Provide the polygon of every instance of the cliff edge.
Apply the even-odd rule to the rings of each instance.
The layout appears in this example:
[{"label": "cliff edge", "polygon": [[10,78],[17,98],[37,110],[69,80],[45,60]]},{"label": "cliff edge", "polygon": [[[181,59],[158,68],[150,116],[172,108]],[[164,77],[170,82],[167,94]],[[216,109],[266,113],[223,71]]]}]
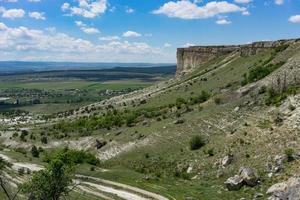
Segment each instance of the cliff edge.
[{"label": "cliff edge", "polygon": [[255,42],[250,44],[240,45],[231,45],[209,46],[193,46],[185,48],[177,48],[177,64],[176,77],[179,78],[184,75],[189,73],[208,62],[213,60],[231,55],[232,53],[236,53],[240,56],[248,56],[253,55],[266,49],[273,48],[281,45],[290,43],[295,40],[280,40],[276,41],[267,41]]}]

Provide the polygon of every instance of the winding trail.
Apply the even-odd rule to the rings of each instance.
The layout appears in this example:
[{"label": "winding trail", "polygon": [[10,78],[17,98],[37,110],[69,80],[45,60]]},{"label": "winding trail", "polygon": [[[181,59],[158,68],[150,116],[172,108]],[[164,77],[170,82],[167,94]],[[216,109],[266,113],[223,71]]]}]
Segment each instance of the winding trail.
[{"label": "winding trail", "polygon": [[[78,184],[77,189],[88,194],[107,200],[113,200],[111,196],[116,196],[119,198],[126,200],[168,200],[168,198],[162,196],[142,189],[124,184],[106,180],[99,178],[81,175],[75,175],[76,179],[73,181]],[[44,169],[44,166],[31,163],[21,162],[16,162],[15,160],[4,154],[0,153],[0,157],[4,160],[12,164],[12,169],[16,171],[21,168],[28,169],[32,171],[38,171]]]}]

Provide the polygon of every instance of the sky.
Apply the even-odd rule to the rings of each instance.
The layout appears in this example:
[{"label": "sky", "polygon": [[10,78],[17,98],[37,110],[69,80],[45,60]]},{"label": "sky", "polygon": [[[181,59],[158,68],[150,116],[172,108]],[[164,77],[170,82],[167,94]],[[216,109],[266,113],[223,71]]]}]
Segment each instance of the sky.
[{"label": "sky", "polygon": [[300,37],[300,0],[170,0],[0,0],[0,60],[5,61],[9,60],[28,61],[61,61],[84,62],[134,62],[157,63],[176,63],[176,48],[197,45],[237,44],[244,44],[256,41],[295,38]]}]

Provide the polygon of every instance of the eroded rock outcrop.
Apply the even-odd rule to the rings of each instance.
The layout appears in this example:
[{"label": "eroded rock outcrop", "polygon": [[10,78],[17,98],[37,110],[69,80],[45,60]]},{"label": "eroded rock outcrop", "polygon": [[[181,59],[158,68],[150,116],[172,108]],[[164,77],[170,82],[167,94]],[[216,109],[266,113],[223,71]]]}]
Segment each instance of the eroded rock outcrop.
[{"label": "eroded rock outcrop", "polygon": [[193,46],[186,48],[177,48],[177,66],[176,77],[180,77],[190,72],[199,67],[203,64],[214,59],[219,58],[223,56],[229,55],[232,53],[237,53],[241,56],[246,56],[253,55],[266,49],[273,48],[285,42],[287,42],[290,40],[281,40],[277,41],[255,42],[251,44],[242,45],[214,46]]}]

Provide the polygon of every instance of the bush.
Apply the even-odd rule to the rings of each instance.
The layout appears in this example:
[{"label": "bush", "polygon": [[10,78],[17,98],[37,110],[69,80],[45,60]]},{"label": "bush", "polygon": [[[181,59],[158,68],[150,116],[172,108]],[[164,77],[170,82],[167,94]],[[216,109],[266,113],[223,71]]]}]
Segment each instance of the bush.
[{"label": "bush", "polygon": [[222,103],[221,98],[218,97],[214,99],[215,104],[219,105],[220,104]]},{"label": "bush", "polygon": [[193,104],[202,103],[206,101],[210,98],[210,94],[208,92],[204,91],[202,91],[200,95],[195,97],[191,97],[190,101],[193,106]]},{"label": "bush", "polygon": [[41,139],[41,141],[43,144],[47,144],[48,142],[48,138],[45,136],[44,135]]},{"label": "bush", "polygon": [[206,153],[207,155],[211,157],[214,156],[214,150],[215,149],[211,148],[207,150]]},{"label": "bush", "polygon": [[33,157],[37,157],[38,159],[39,156],[39,152],[36,146],[34,144],[31,149],[31,153]]},{"label": "bush", "polygon": [[206,140],[202,139],[204,138],[198,135],[194,136],[190,139],[190,150],[197,150],[204,146],[206,142],[204,141]]},{"label": "bush", "polygon": [[25,172],[25,168],[22,167],[18,169],[18,174],[21,176],[23,176]]},{"label": "bush", "polygon": [[14,150],[14,151],[25,155],[27,154],[27,151],[23,148],[19,147],[15,149]]},{"label": "bush", "polygon": [[290,162],[294,160],[294,150],[290,148],[287,149],[286,148],[284,152],[287,157],[289,163]]},{"label": "bush", "polygon": [[88,152],[81,150],[82,151],[67,149],[69,148],[64,148],[64,149],[54,152],[49,153],[45,153],[43,160],[43,161],[48,162],[49,162],[54,159],[53,158],[57,157],[64,162],[67,163],[81,164],[86,163],[93,165],[97,165],[101,162],[96,158],[96,156]]},{"label": "bush", "polygon": [[182,104],[186,104],[186,100],[182,98],[178,98],[177,97],[176,102],[175,104],[178,109],[180,109],[182,106]]}]

